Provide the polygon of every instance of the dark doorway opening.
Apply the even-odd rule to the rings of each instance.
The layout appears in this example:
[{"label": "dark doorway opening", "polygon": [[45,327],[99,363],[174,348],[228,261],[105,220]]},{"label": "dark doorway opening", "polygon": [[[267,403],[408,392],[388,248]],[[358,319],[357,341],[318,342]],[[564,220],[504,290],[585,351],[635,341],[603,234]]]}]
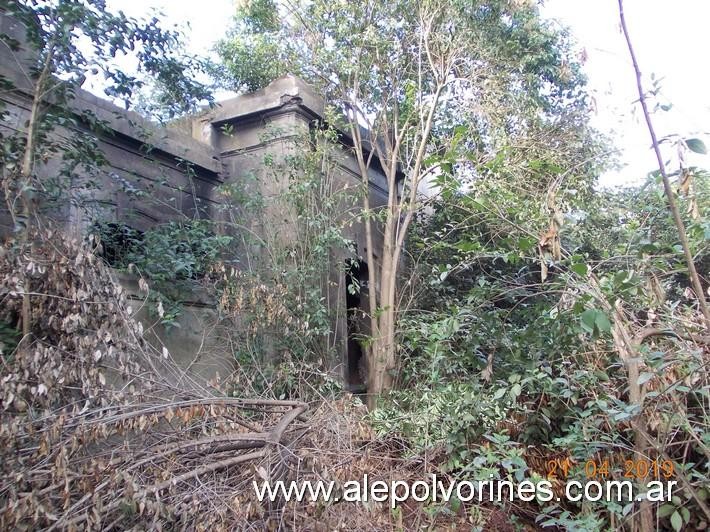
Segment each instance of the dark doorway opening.
[{"label": "dark doorway opening", "polygon": [[355,259],[349,259],[346,263],[346,272],[345,281],[347,317],[347,359],[346,382],[348,390],[355,394],[363,394],[367,393],[366,376],[367,365],[365,354],[361,342],[364,338],[365,329],[363,325],[365,314],[362,307],[362,303],[367,295],[368,268],[366,263]]}]

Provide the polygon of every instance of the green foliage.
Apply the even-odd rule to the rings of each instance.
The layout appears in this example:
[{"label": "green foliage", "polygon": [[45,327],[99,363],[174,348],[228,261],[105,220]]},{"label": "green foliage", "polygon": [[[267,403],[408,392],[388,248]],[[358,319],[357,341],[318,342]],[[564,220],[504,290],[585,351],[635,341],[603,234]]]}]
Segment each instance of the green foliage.
[{"label": "green foliage", "polygon": [[594,309],[587,309],[580,316],[581,323],[580,324],[584,331],[592,335],[611,332],[611,324],[608,318],[604,312]]},{"label": "green foliage", "polygon": [[[482,383],[475,382],[471,384],[461,383],[443,385],[431,390],[416,389],[391,392],[388,403],[370,413],[369,418],[376,430],[381,433],[397,434],[406,438],[411,445],[414,453],[418,454],[431,448],[444,447],[447,457],[446,470],[460,471],[473,458],[469,448],[485,434],[495,430],[496,425],[507,417],[510,400],[506,397],[494,397],[484,391]],[[416,412],[415,416],[406,415],[406,412]]]},{"label": "green foliage", "polygon": [[253,91],[263,88],[275,79],[285,74],[288,70],[286,65],[283,47],[278,43],[279,16],[275,2],[271,0],[253,0],[238,8],[233,27],[227,36],[216,44],[216,51],[223,62],[212,70],[222,82],[231,89]]},{"label": "green foliage", "polygon": [[[297,375],[308,376],[302,383],[309,396],[317,391],[329,397],[333,392],[333,380],[329,373],[338,348],[333,341],[333,330],[338,308],[333,296],[333,276],[346,268],[347,259],[353,255],[353,244],[345,235],[356,218],[351,206],[360,198],[356,190],[344,188],[336,177],[337,162],[336,131],[324,127],[312,130],[308,135],[293,135],[291,148],[282,154],[266,153],[255,170],[246,173],[239,183],[222,188],[222,208],[227,230],[240,242],[240,266],[226,268],[217,285],[221,311],[234,322],[235,347],[234,354],[240,367],[259,392],[268,389],[279,396],[290,397],[304,391],[297,387]],[[283,135],[282,131],[268,131],[263,140]],[[259,378],[253,378],[255,367],[259,368]],[[265,189],[269,194],[268,202],[263,199]]]},{"label": "green foliage", "polygon": [[[433,143],[425,167],[433,166],[442,154],[454,161],[459,147],[479,146],[502,134],[523,130],[538,121],[542,110],[552,116],[566,110],[585,108],[584,97],[580,90],[584,80],[572,55],[568,36],[541,18],[536,3],[499,1],[485,3],[458,1],[339,2],[337,9],[327,1],[285,3],[270,0],[246,2],[238,11],[233,28],[217,47],[221,62],[220,80],[230,88],[260,89],[276,77],[288,73],[300,76],[319,90],[330,104],[342,111],[350,109],[365,116],[372,134],[382,136],[395,121],[406,128],[409,120],[424,114],[439,76],[450,74],[453,80],[447,90],[457,97],[442,99]],[[438,73],[428,65],[420,38],[423,34],[429,39],[428,52],[443,58],[450,54],[458,58],[454,72]],[[411,159],[405,155],[400,158],[402,163]]]},{"label": "green foliage", "polygon": [[187,223],[173,222],[155,227],[145,233],[141,245],[128,254],[127,259],[140,273],[155,281],[171,282],[175,280],[196,279],[207,274],[210,267],[225,250],[232,240],[230,236],[220,236],[214,235],[208,222],[192,221]]},{"label": "green foliage", "polygon": [[201,219],[158,225],[145,232],[135,230],[126,225],[109,222],[96,222],[91,230],[100,245],[101,256],[114,268],[137,274],[155,289],[149,293],[151,308],[165,325],[177,325],[177,319],[181,313],[180,299],[191,285],[207,276],[228,251],[233,240],[231,236],[214,234],[212,224]]},{"label": "green foliage", "polygon": [[[99,82],[107,96],[129,107],[148,79],[170,91],[170,97],[159,103],[162,116],[171,117],[193,110],[201,103],[213,101],[208,89],[192,77],[200,67],[200,61],[180,55],[179,33],[161,28],[159,19],[139,20],[108,10],[105,0],[90,2],[79,0],[22,0],[3,5],[4,16],[11,16],[19,29],[24,27],[26,42],[21,44],[5,34],[0,35],[2,45],[19,54],[18,65],[25,61],[30,62],[28,86],[15,87],[9,80],[3,80],[6,90],[21,89],[30,96],[29,114],[23,129],[0,132],[0,165],[3,169],[3,188],[6,204],[18,234],[26,233],[35,214],[51,212],[58,208],[89,208],[91,191],[98,187],[107,161],[98,148],[97,136],[107,132],[107,122],[74,104],[76,93],[87,78]],[[122,55],[134,59],[138,73],[131,75],[115,60]],[[48,161],[59,163],[48,168]]]},{"label": "green foliage", "polygon": [[[122,12],[114,13],[109,11],[104,0],[88,2],[80,0],[53,0],[48,2],[33,0],[22,0],[8,4],[8,13],[25,25],[30,44],[38,53],[38,69],[48,65],[52,74],[61,76],[69,84],[53,87],[54,94],[71,98],[72,85],[88,76],[101,77],[106,95],[130,105],[135,92],[149,79],[168,89],[172,97],[159,103],[166,105],[161,111],[171,117],[192,110],[201,101],[211,101],[211,96],[204,86],[188,74],[201,70],[199,61],[180,54],[180,33],[162,28],[158,19],[140,20],[128,17]],[[130,75],[112,59],[122,55],[136,57],[138,71],[137,75]]]},{"label": "green foliage", "polygon": [[175,281],[199,279],[208,273],[210,268],[225,251],[232,241],[232,236],[215,235],[209,222],[198,220],[181,222],[171,222],[156,226],[143,233],[122,224],[100,222],[95,225],[94,233],[99,237],[105,254],[110,265],[121,270],[133,270],[151,281],[168,283]]},{"label": "green foliage", "polygon": [[[465,186],[444,183],[442,200],[433,202],[433,211],[421,217],[409,243],[419,289],[400,326],[402,361],[399,390],[371,415],[376,428],[403,436],[414,449],[446,447],[446,467],[463,478],[508,478],[516,482],[547,474],[531,465],[524,450],[533,448],[550,457],[563,450],[578,465],[569,471],[569,479],[587,481],[581,465],[596,455],[622,460],[634,444],[633,424],[640,417],[696,493],[702,490],[710,472],[696,464],[705,463],[710,421],[709,391],[703,359],[707,346],[695,344],[687,335],[701,332],[674,226],[667,211],[660,182],[652,176],[644,187],[612,193],[592,189],[595,164],[567,169],[576,156],[585,161],[590,157],[574,150],[573,136],[560,157],[532,144],[532,161],[509,146],[478,162],[482,177]],[[538,524],[594,531],[627,520],[639,509],[634,504],[598,503],[584,508],[550,503],[539,508]],[[709,262],[707,173],[693,167],[679,196],[699,270]],[[642,362],[638,382],[644,396],[640,405],[631,403],[627,374],[612,333],[616,326],[639,335],[652,326],[665,332],[641,343],[637,355]],[[697,508],[688,493],[681,493],[672,505],[654,505],[660,522],[669,529],[702,526],[705,517],[687,508]],[[560,258],[555,258],[547,244],[553,226],[561,244]],[[623,478],[617,468],[610,478]]]}]

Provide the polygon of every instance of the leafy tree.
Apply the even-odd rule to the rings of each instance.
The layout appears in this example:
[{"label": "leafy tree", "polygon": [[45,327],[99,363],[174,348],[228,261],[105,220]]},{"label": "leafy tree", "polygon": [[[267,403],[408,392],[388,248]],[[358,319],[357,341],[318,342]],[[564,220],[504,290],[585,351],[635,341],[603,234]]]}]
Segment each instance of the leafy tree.
[{"label": "leafy tree", "polygon": [[[144,85],[144,78],[149,77],[171,88],[172,94],[182,96],[171,100],[165,112],[171,116],[191,110],[199,101],[212,99],[205,88],[188,76],[192,66],[183,63],[179,54],[179,33],[162,29],[157,18],[141,21],[108,11],[104,1],[88,2],[75,0],[37,1],[11,1],[4,11],[25,27],[27,42],[33,59],[29,74],[33,99],[26,130],[21,135],[8,138],[6,144],[10,149],[3,154],[6,159],[4,182],[6,200],[11,213],[16,213],[14,206],[19,200],[21,216],[25,219],[29,215],[33,195],[38,192],[36,176],[38,163],[46,158],[45,154],[68,150],[50,133],[57,127],[78,127],[82,122],[99,129],[101,125],[95,117],[70,105],[76,90],[88,77],[102,77],[105,95],[125,102],[127,106],[135,92]],[[138,73],[129,75],[114,59],[124,55],[136,57]],[[2,35],[4,43],[19,53],[22,44],[10,36]],[[96,146],[85,146],[76,157],[90,157],[89,152]]]},{"label": "leafy tree", "polygon": [[[371,292],[369,311],[372,335],[367,387],[373,398],[392,387],[396,369],[396,324],[401,295],[398,282],[408,231],[421,204],[420,189],[427,182],[463,181],[477,177],[472,160],[485,156],[501,137],[524,134],[545,123],[552,125],[561,114],[582,109],[581,79],[564,37],[542,21],[533,2],[445,2],[433,0],[424,2],[306,2],[280,6],[258,1],[243,21],[268,21],[268,31],[261,31],[260,24],[248,23],[249,35],[259,35],[261,46],[283,46],[266,70],[295,72],[317,86],[342,116],[338,125],[350,138],[364,188],[368,186],[370,173],[377,167],[385,174],[389,197],[383,209],[371,206],[367,194],[363,201],[363,218],[367,242],[366,256]],[[232,47],[242,46],[246,38],[237,33],[220,44],[219,51],[236,84],[245,83],[250,64],[244,54],[231,55]],[[375,258],[376,227],[382,227],[384,241],[381,257]],[[280,16],[280,27],[276,32],[274,12]]]},{"label": "leafy tree", "polygon": [[222,61],[220,65],[213,65],[213,72],[218,79],[228,87],[238,91],[243,90],[254,91],[264,87],[272,81],[286,73],[288,69],[284,55],[286,51],[279,41],[280,22],[276,4],[271,0],[254,0],[238,6],[233,26],[227,36],[217,43],[216,50]]}]

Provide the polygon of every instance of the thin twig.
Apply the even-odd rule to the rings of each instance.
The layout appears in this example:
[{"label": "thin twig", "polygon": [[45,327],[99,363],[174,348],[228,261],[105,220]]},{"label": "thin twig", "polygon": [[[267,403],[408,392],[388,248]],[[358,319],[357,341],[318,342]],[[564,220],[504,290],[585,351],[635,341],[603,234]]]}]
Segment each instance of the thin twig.
[{"label": "thin twig", "polygon": [[663,182],[665,193],[674,222],[677,229],[680,242],[684,253],[689,275],[699,306],[704,318],[706,329],[710,329],[710,310],[706,302],[699,276],[695,267],[684,224],[681,218],[675,198],[665,166],[646,100],[646,94],[643,88],[641,71],[636,56],[629,33],[624,12],[623,0],[618,0],[621,27],[628,47],[636,77],[636,83],[639,96],[639,100],[651,139],[653,148],[656,156]]}]

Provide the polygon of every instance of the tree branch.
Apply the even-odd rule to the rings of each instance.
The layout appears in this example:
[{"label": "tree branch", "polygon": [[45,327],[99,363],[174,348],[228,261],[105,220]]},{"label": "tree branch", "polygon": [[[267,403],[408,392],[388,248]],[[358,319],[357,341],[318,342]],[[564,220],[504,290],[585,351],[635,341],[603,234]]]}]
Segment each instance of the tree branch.
[{"label": "tree branch", "polygon": [[643,88],[641,72],[630,37],[624,12],[623,0],[618,0],[620,19],[621,25],[631,58],[636,77],[636,84],[643,113],[652,142],[653,147],[657,160],[670,210],[675,224],[684,254],[692,286],[697,298],[699,306],[704,318],[706,329],[710,329],[710,310],[706,302],[699,276],[695,267],[684,224],[681,218],[661,153],[659,145],[646,100],[646,96]]}]

